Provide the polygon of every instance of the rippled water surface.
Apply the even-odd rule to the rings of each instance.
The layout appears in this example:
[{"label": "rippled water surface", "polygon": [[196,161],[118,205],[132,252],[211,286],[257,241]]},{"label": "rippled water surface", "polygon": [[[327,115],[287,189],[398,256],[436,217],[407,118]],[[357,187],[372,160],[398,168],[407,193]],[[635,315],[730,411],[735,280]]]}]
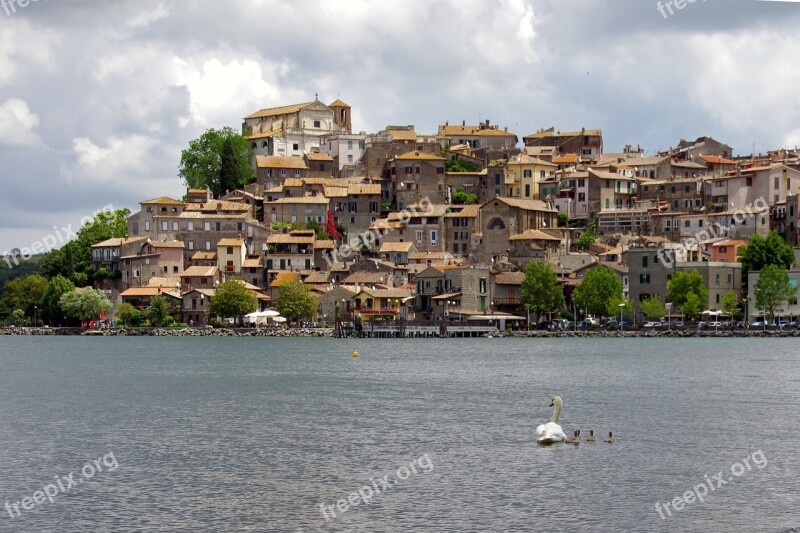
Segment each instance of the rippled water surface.
[{"label": "rippled water surface", "polygon": [[[18,514],[0,509],[0,531],[786,531],[800,525],[800,350],[795,339],[605,339],[343,340],[333,339],[0,337],[0,504],[18,502],[71,473],[82,482]],[[556,393],[565,398],[561,421],[565,431],[594,429],[601,437],[612,429],[618,442],[540,447],[535,444],[535,427],[550,418],[549,398]],[[654,505],[671,501],[719,472],[733,480],[694,502],[662,519]],[[361,503],[343,512],[335,506],[366,485],[373,494],[368,505]],[[82,475],[84,464],[105,457],[89,478]],[[384,490],[379,478],[393,485]]]}]

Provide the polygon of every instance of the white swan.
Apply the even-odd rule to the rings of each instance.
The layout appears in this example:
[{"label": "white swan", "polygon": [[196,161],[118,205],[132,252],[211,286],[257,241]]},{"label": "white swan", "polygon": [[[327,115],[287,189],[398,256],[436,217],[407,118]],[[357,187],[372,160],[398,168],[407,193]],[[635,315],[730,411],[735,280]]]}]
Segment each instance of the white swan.
[{"label": "white swan", "polygon": [[550,444],[558,442],[563,442],[567,437],[564,433],[561,427],[557,422],[563,405],[563,400],[558,396],[554,396],[551,401],[550,407],[554,407],[554,412],[551,421],[545,424],[539,425],[536,430],[538,438],[538,443],[543,444]]}]

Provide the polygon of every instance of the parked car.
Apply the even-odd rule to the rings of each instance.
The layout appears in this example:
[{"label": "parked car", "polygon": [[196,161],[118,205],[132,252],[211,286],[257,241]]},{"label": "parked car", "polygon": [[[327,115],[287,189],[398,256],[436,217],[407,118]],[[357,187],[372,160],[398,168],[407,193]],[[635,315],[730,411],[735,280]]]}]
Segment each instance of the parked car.
[{"label": "parked car", "polygon": [[646,328],[659,328],[663,326],[662,322],[656,321],[652,321],[650,322],[646,322],[643,327]]},{"label": "parked car", "polygon": [[700,321],[695,324],[694,329],[698,330],[702,330],[707,329],[708,324],[706,322]]},{"label": "parked car", "polygon": [[764,321],[757,321],[752,323],[751,322],[750,328],[751,326],[751,329],[761,328],[765,328],[766,325]]},{"label": "parked car", "polygon": [[736,324],[736,328],[741,329],[746,329],[749,327],[747,322],[741,321]]},{"label": "parked car", "polygon": [[684,322],[680,320],[676,320],[667,325],[671,326],[669,327],[680,328],[684,327]]},{"label": "parked car", "polygon": [[723,327],[723,323],[718,321],[715,321],[708,323],[708,327],[711,328],[719,328]]}]

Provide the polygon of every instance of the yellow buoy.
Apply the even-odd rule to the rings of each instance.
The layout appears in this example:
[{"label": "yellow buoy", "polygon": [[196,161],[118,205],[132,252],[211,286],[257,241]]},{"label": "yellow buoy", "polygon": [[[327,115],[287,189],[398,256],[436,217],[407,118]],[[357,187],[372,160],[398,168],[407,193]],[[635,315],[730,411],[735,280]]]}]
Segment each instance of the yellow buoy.
[{"label": "yellow buoy", "polygon": [[354,357],[359,357],[359,355],[358,351],[354,351],[352,355]]}]

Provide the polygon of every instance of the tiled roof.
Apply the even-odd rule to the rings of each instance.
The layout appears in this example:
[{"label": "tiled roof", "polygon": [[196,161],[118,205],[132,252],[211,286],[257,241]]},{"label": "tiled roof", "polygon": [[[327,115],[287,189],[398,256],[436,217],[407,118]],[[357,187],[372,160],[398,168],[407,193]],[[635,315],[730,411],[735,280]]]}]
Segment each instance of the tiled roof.
[{"label": "tiled roof", "polygon": [[319,161],[332,162],[333,158],[329,154],[325,153],[317,152],[310,152],[305,155],[311,161]]},{"label": "tiled roof", "polygon": [[298,156],[256,156],[257,167],[259,168],[298,169],[307,170],[308,168],[303,158]]},{"label": "tiled roof", "polygon": [[549,130],[535,133],[525,136],[524,139],[537,139],[555,137],[563,138],[564,137],[593,136],[602,136],[602,129],[586,129],[581,131],[571,132],[556,132],[551,129]]},{"label": "tiled roof", "polygon": [[307,102],[305,103],[279,107],[262,109],[243,118],[248,119],[261,118],[295,113],[314,102]]},{"label": "tiled roof", "polygon": [[143,205],[152,204],[181,205],[184,205],[184,202],[183,202],[164,196],[150,200],[144,201],[139,203]]},{"label": "tiled roof", "polygon": [[179,280],[177,278],[159,277],[153,277],[148,280],[147,287],[163,287],[171,289],[177,285]]},{"label": "tiled roof", "polygon": [[329,103],[329,107],[347,107],[347,108],[351,107],[351,106],[347,104],[340,99],[336,98],[338,99],[336,100],[330,104]]},{"label": "tiled roof", "polygon": [[300,280],[300,273],[294,272],[279,272],[276,278],[270,285],[270,287],[280,287],[287,284]]},{"label": "tiled roof", "polygon": [[191,258],[192,261],[203,260],[216,260],[217,256],[217,252],[203,251],[199,251],[194,254]]},{"label": "tiled roof", "polygon": [[453,211],[444,215],[445,218],[474,218],[478,216],[480,209],[480,205],[476,204],[469,204],[471,205],[466,205],[460,210],[456,210],[457,206],[452,206]]},{"label": "tiled roof", "polygon": [[140,237],[116,238],[111,238],[93,245],[92,244],[91,248],[109,247],[117,247],[123,244],[127,244],[132,243],[138,241],[146,241],[149,237],[144,236]]},{"label": "tiled roof", "polygon": [[190,266],[181,273],[181,277],[210,277],[215,276],[218,270],[218,266]]},{"label": "tiled roof", "polygon": [[515,155],[508,161],[507,165],[534,165],[550,167],[557,167],[557,165],[523,153]]},{"label": "tiled roof", "polygon": [[409,252],[414,245],[412,242],[383,242],[378,253],[399,252]]},{"label": "tiled roof", "polygon": [[243,261],[242,268],[259,268],[264,266],[264,257],[259,257],[257,258],[247,258]]},{"label": "tiled roof", "polygon": [[[135,288],[130,288],[120,293],[120,297],[151,297],[164,294],[176,297],[179,296],[171,290],[168,290],[164,287],[137,287]],[[172,286],[174,289],[174,284]]]},{"label": "tiled roof", "polygon": [[333,187],[325,186],[323,193],[325,197],[332,198],[343,198],[347,197],[348,193],[347,187]]},{"label": "tiled roof", "polygon": [[496,275],[495,280],[496,284],[501,285],[521,285],[523,280],[525,279],[525,272],[504,272]]},{"label": "tiled roof", "polygon": [[414,130],[400,129],[386,129],[387,133],[393,141],[416,141],[417,135]]},{"label": "tiled roof", "polygon": [[325,204],[329,203],[329,199],[322,195],[317,196],[288,197],[286,197],[277,199],[270,202],[265,202],[264,201],[265,205],[270,204]]},{"label": "tiled roof", "polygon": [[381,195],[381,186],[378,184],[350,184],[347,188],[347,195]]},{"label": "tiled roof", "polygon": [[444,126],[440,126],[440,133],[446,136],[457,136],[461,135],[466,136],[501,136],[516,137],[516,135],[503,130],[492,128],[482,128],[478,126],[467,125],[463,126],[457,125],[446,125]]},{"label": "tiled roof", "polygon": [[540,211],[555,212],[556,210],[550,207],[544,202],[540,200],[524,199],[502,197],[498,197],[484,204],[485,206],[494,201],[499,201],[511,206],[530,211]]},{"label": "tiled roof", "polygon": [[567,154],[558,156],[553,159],[553,163],[558,164],[576,163],[580,160],[581,156],[578,154]]},{"label": "tiled roof", "polygon": [[245,212],[251,209],[249,205],[240,201],[222,200],[212,200],[212,201],[200,203],[188,203],[184,212],[206,212],[229,211]]},{"label": "tiled roof", "polygon": [[240,238],[224,238],[217,241],[217,246],[229,247],[227,246],[239,247],[244,244],[244,240]]},{"label": "tiled roof", "polygon": [[427,160],[444,161],[445,159],[432,153],[423,151],[410,151],[403,154],[399,155],[394,158],[396,160]]},{"label": "tiled roof", "polygon": [[153,241],[149,243],[154,248],[178,248],[183,249],[185,246],[184,242],[180,241]]},{"label": "tiled roof", "polygon": [[296,235],[280,233],[274,233],[268,236],[267,241],[268,244],[313,244],[315,239],[314,235]]},{"label": "tiled roof", "polygon": [[251,134],[243,137],[248,140],[252,140],[266,138],[275,136],[279,135],[283,133],[283,128],[276,128],[278,129],[254,132]]},{"label": "tiled roof", "polygon": [[315,240],[314,244],[314,248],[317,249],[334,249],[335,247],[335,242],[332,240]]},{"label": "tiled roof", "polygon": [[403,298],[411,296],[412,292],[408,289],[394,288],[380,289],[365,288],[361,291],[376,298]]},{"label": "tiled roof", "polygon": [[534,229],[529,229],[524,232],[511,236],[509,240],[541,240],[556,241],[560,241],[560,239],[542,231]]},{"label": "tiled roof", "polygon": [[736,165],[736,162],[732,160],[718,156],[710,155],[702,156],[701,154],[700,158],[706,162],[712,164]]}]

